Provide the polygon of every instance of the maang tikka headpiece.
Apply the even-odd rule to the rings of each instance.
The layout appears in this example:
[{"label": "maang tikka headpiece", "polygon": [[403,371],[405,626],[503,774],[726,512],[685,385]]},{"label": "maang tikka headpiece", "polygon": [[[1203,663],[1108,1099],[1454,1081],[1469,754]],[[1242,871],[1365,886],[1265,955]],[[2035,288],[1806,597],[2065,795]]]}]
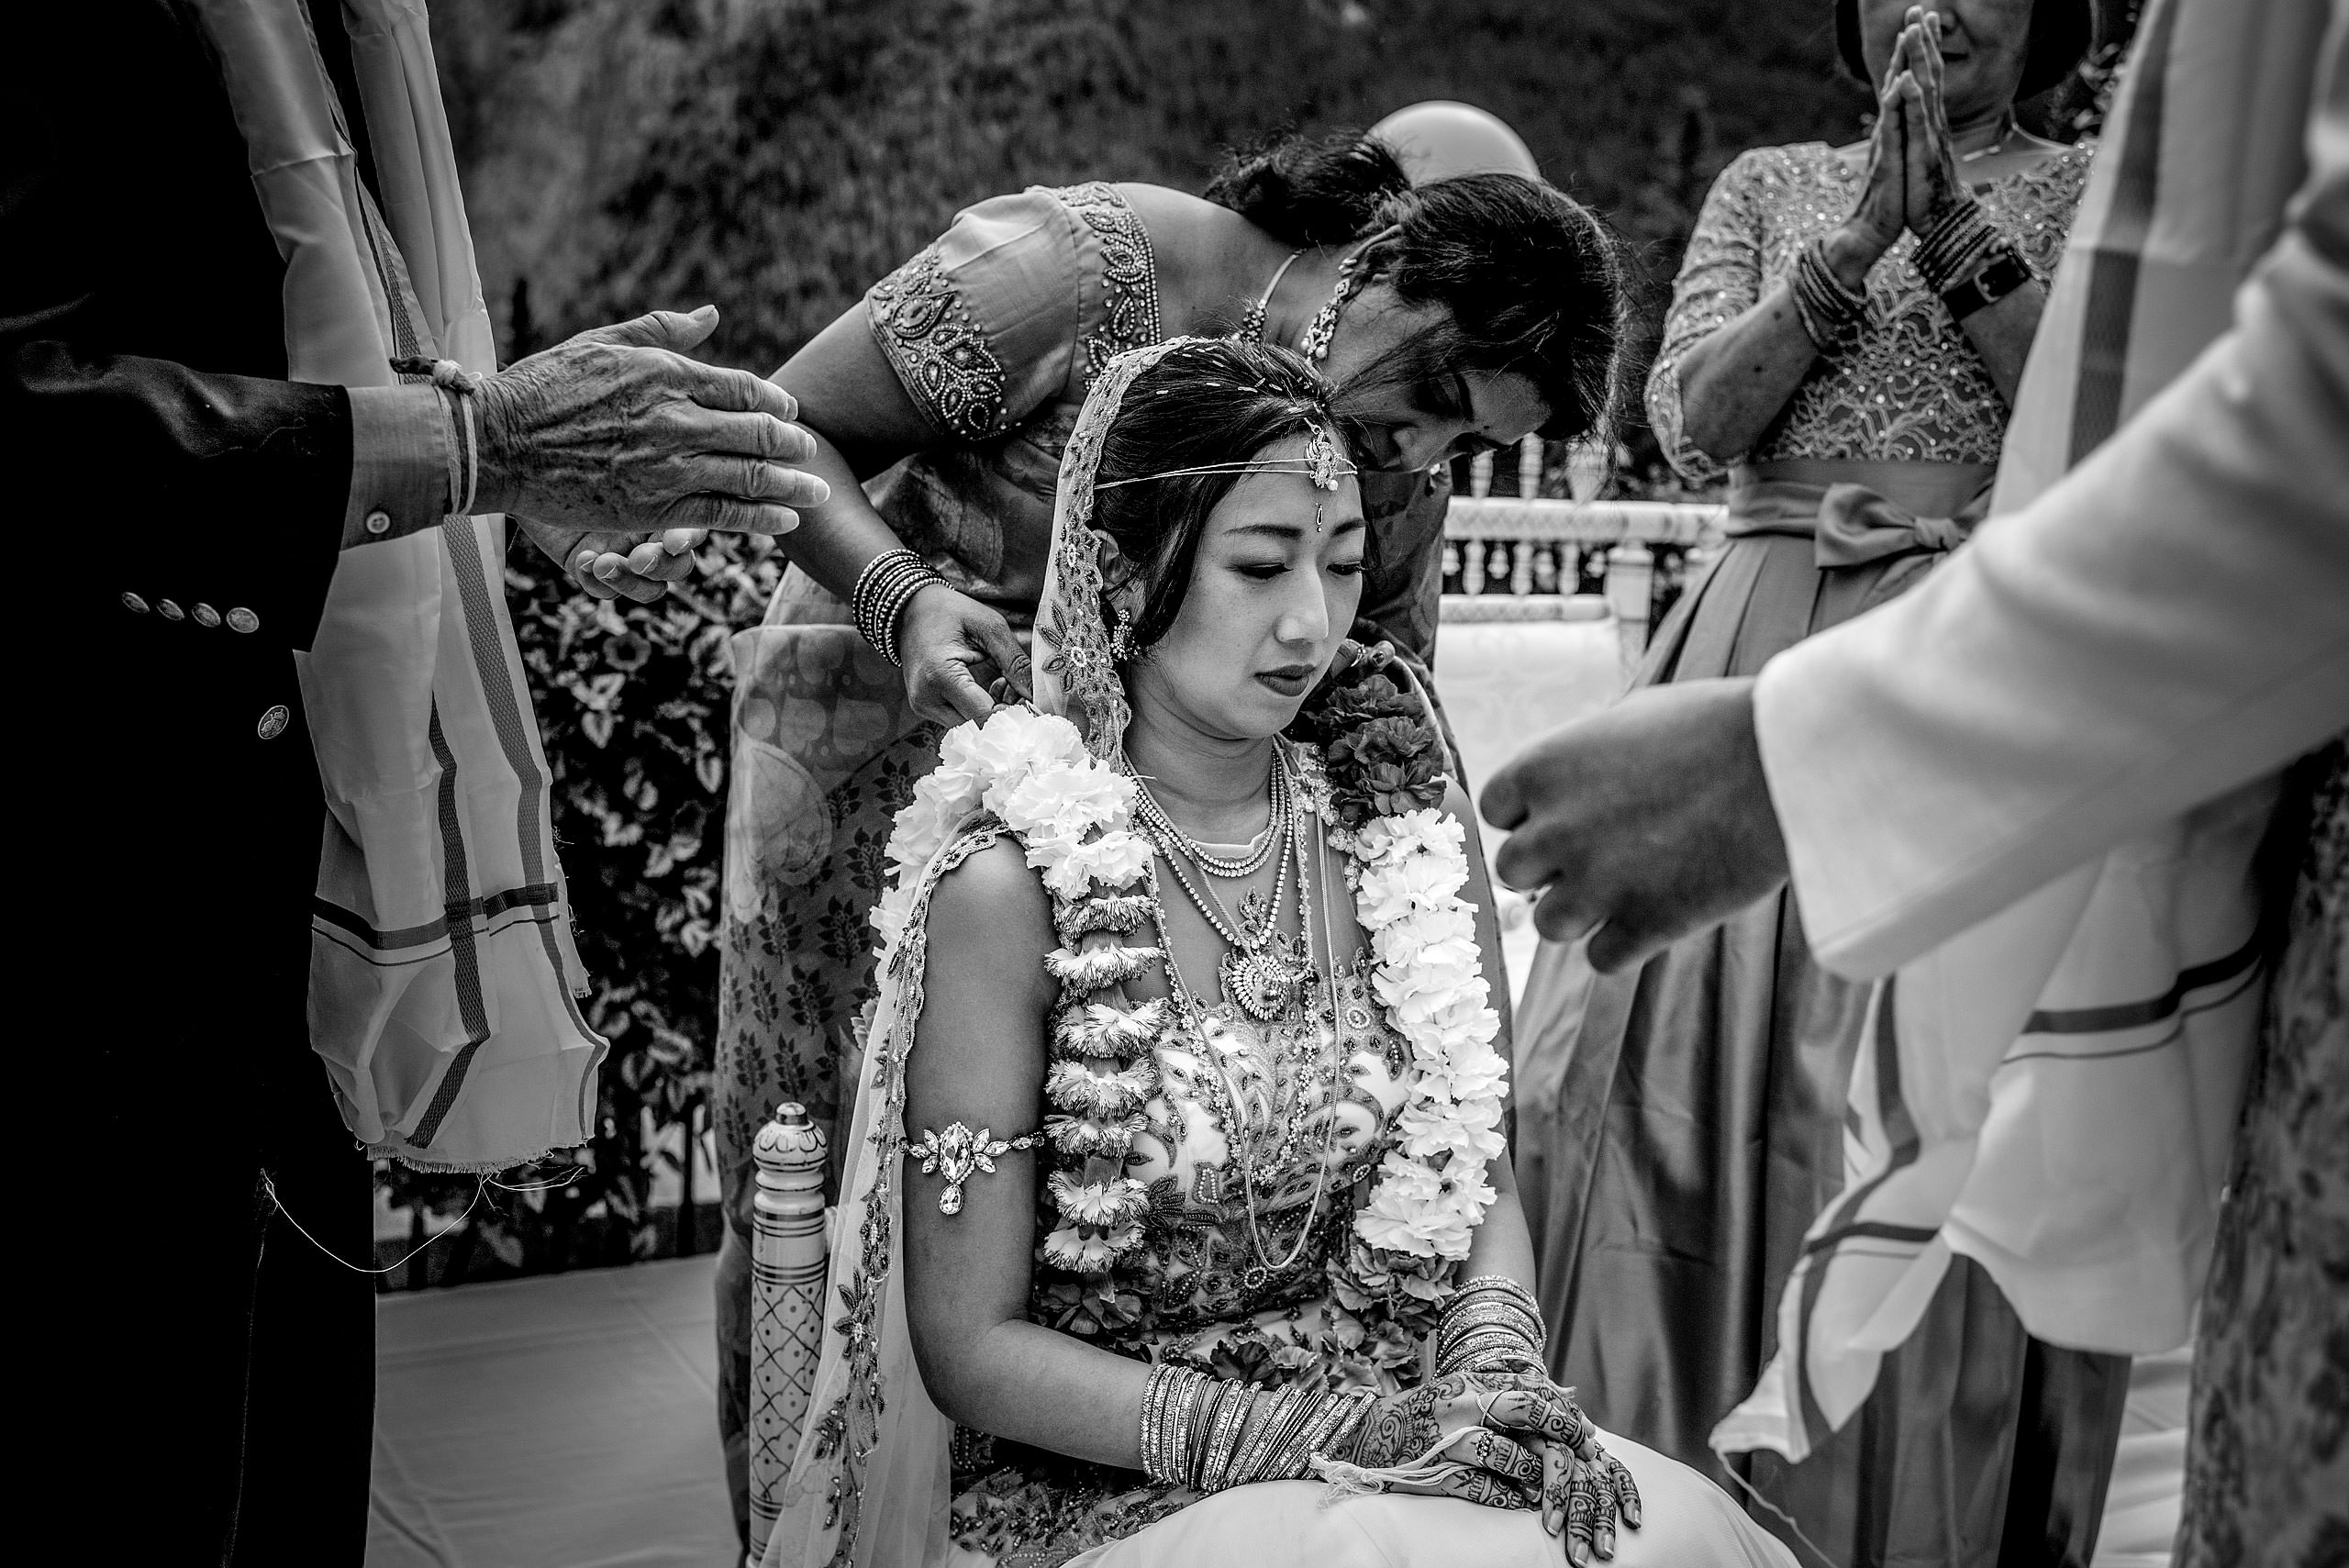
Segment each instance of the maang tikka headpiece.
[{"label": "maang tikka headpiece", "polygon": [[[1307,478],[1318,490],[1335,493],[1342,477],[1360,473],[1359,468],[1343,455],[1329,428],[1318,421],[1312,423],[1305,450],[1300,457],[1245,460],[1182,467],[1118,480],[1096,482],[1097,490],[1180,477],[1217,474],[1294,473]],[[1323,528],[1322,507],[1317,502],[1314,527],[1318,535]]]},{"label": "maang tikka headpiece", "polygon": [[1317,422],[1310,426],[1311,434],[1300,457],[1244,460],[1175,468],[1121,479],[1096,482],[1096,491],[1172,478],[1215,474],[1295,473],[1307,477],[1319,490],[1336,492],[1341,478],[1359,473],[1359,468],[1342,455],[1328,428]]}]

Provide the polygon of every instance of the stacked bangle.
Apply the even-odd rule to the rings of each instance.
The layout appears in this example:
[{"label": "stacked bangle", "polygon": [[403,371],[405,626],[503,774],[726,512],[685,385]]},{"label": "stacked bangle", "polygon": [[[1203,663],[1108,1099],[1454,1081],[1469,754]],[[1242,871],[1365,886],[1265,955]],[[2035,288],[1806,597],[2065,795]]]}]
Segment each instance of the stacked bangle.
[{"label": "stacked bangle", "polygon": [[1954,204],[1919,240],[1913,262],[1927,285],[1943,300],[1953,317],[1961,320],[2012,293],[2032,278],[2032,272],[2009,241],[1999,232],[1979,203],[1969,198]]},{"label": "stacked bangle", "polygon": [[1968,198],[1951,203],[1939,218],[1920,237],[1911,261],[1925,283],[1936,294],[1943,294],[1979,269],[1991,251],[2003,246],[2002,237],[1978,201]]},{"label": "stacked bangle", "polygon": [[897,625],[905,607],[922,588],[947,580],[910,550],[897,548],[878,554],[862,570],[851,596],[852,620],[868,642],[895,666],[901,663],[897,644]]},{"label": "stacked bangle", "polygon": [[1376,1395],[1366,1389],[1316,1395],[1293,1387],[1275,1392],[1257,1389],[1241,1382],[1213,1378],[1197,1370],[1163,1364],[1153,1369],[1144,1396],[1139,1441],[1143,1470],[1156,1483],[1209,1493],[1264,1480],[1302,1478],[1311,1473],[1310,1461],[1330,1447],[1345,1447]]},{"label": "stacked bangle", "polygon": [[1796,312],[1805,330],[1820,351],[1830,351],[1855,336],[1867,321],[1865,293],[1846,288],[1826,261],[1824,236],[1804,246],[1798,256],[1789,279]]},{"label": "stacked bangle", "polygon": [[1486,1275],[1464,1282],[1444,1306],[1436,1329],[1436,1361],[1438,1374],[1446,1374],[1504,1355],[1527,1357],[1540,1363],[1546,1347],[1546,1332],[1536,1298],[1520,1283],[1504,1276]]}]

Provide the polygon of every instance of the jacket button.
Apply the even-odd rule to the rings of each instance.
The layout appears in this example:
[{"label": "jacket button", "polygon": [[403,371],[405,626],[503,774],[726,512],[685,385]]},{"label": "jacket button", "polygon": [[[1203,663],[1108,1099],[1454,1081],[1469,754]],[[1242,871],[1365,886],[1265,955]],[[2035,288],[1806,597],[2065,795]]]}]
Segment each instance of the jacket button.
[{"label": "jacket button", "polygon": [[391,525],[391,519],[386,512],[380,508],[368,513],[364,520],[365,530],[372,536],[380,536],[387,532]]},{"label": "jacket button", "polygon": [[198,603],[191,612],[192,617],[198,625],[206,628],[217,628],[221,622],[221,615],[209,604]]},{"label": "jacket button", "polygon": [[150,609],[148,602],[140,595],[132,592],[125,592],[120,595],[122,604],[133,613],[148,613]]},{"label": "jacket button", "polygon": [[184,618],[185,612],[173,600],[165,598],[156,602],[155,609],[166,619],[176,622]]},{"label": "jacket button", "polygon": [[248,607],[237,606],[227,612],[226,620],[230,628],[239,633],[249,634],[256,630],[260,623],[258,616]]},{"label": "jacket button", "polygon": [[257,736],[263,740],[274,739],[284,732],[290,721],[290,713],[285,705],[273,705],[259,719],[256,728]]}]

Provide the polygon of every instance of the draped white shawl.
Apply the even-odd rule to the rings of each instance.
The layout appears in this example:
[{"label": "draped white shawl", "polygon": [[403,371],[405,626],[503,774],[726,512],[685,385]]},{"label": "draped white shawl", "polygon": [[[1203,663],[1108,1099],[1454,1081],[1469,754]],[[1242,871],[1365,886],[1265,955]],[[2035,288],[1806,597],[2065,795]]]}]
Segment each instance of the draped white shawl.
[{"label": "draped white shawl", "polygon": [[[434,1169],[495,1170],[587,1139],[594,1121],[595,1072],[606,1050],[573,1001],[585,990],[550,821],[549,776],[503,596],[504,517],[449,517],[441,528],[342,553],[312,650],[296,657],[328,810],[313,924],[310,1028],[348,1125],[369,1151]],[[421,0],[345,0],[343,13],[384,210],[379,213],[362,187],[340,106],[300,0],[197,0],[248,153],[259,201],[284,260],[284,333],[291,379],[354,387],[392,385],[394,356],[442,356],[485,373],[496,369]]]}]

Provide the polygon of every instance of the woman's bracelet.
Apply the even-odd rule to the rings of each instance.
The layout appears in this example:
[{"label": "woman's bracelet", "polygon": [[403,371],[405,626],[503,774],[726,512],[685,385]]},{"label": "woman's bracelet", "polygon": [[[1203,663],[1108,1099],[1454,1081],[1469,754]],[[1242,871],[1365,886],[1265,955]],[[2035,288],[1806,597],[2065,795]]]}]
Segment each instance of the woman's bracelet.
[{"label": "woman's bracelet", "polygon": [[1931,228],[1920,234],[1911,261],[1930,290],[1943,295],[1981,269],[1994,252],[2009,250],[2005,239],[1980,202],[1969,197],[1951,203]]},{"label": "woman's bracelet", "polygon": [[1866,294],[1848,289],[1834,273],[1825,257],[1825,236],[1816,238],[1800,250],[1788,280],[1798,319],[1819,350],[1828,352],[1855,336],[1867,321]]},{"label": "woman's bracelet", "polygon": [[1315,1396],[1293,1387],[1275,1393],[1235,1381],[1217,1379],[1194,1369],[1161,1364],[1153,1369],[1144,1394],[1139,1446],[1144,1472],[1155,1483],[1211,1492],[1264,1480],[1303,1478],[1310,1473],[1309,1460],[1331,1447],[1346,1448],[1376,1395],[1367,1388]]},{"label": "woman's bracelet", "polygon": [[851,596],[852,618],[865,639],[894,666],[902,662],[897,647],[897,624],[906,606],[922,588],[947,581],[913,550],[898,548],[877,554],[860,573]]},{"label": "woman's bracelet", "polygon": [[1546,1330],[1536,1297],[1520,1283],[1506,1276],[1485,1275],[1464,1282],[1444,1304],[1435,1332],[1435,1357],[1438,1374],[1447,1374],[1501,1355],[1520,1356],[1541,1363],[1546,1346]]}]

